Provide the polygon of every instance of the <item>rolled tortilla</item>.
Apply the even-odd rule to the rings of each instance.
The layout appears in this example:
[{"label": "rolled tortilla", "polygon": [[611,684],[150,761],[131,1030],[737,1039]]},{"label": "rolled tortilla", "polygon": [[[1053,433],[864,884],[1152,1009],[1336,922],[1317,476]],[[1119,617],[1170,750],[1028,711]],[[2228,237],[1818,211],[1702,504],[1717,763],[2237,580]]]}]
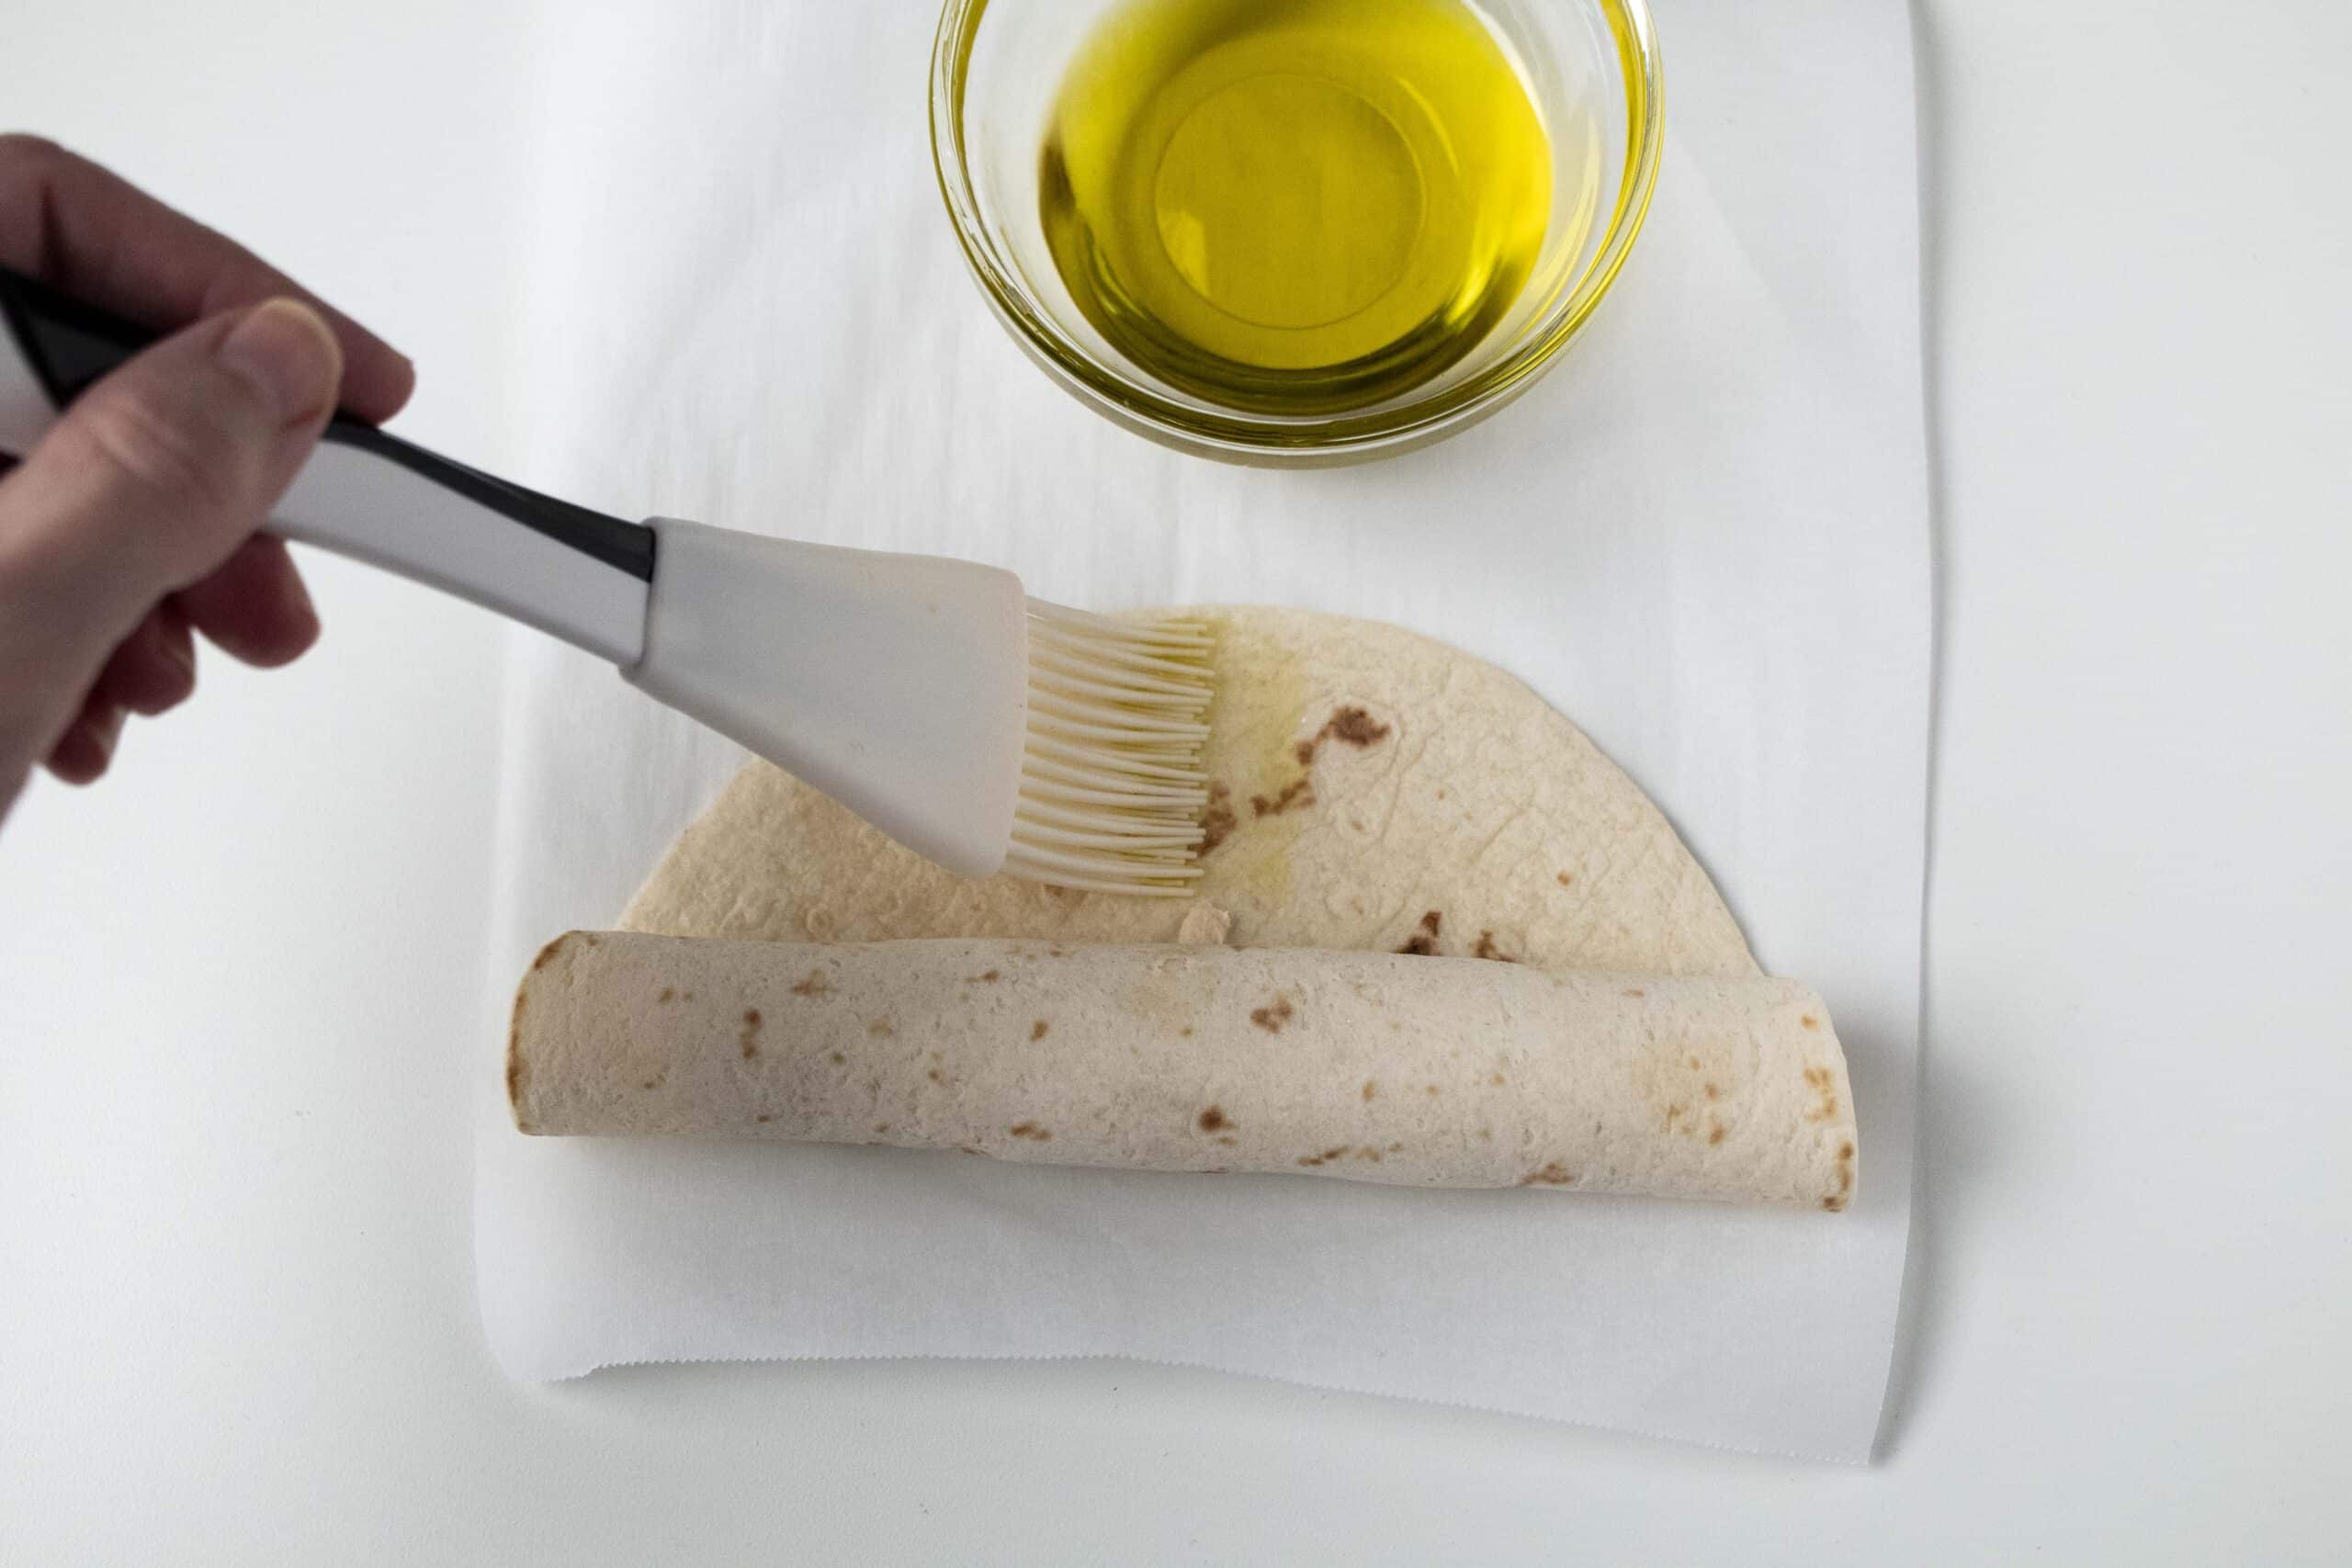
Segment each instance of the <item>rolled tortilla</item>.
[{"label": "rolled tortilla", "polygon": [[1426,1187],[1541,1187],[1843,1209],[1855,1188],[1856,1142],[1845,1063],[1826,1009],[1805,986],[1774,977],[1557,974],[1488,961],[1357,952],[1150,945],[1069,947],[1017,939],[948,939],[816,945],[574,932],[549,943],[524,978],[515,1001],[507,1077],[518,1127],[533,1134],[711,1135],[958,1149],[1006,1160],[1164,1170],[1284,1172]]}]

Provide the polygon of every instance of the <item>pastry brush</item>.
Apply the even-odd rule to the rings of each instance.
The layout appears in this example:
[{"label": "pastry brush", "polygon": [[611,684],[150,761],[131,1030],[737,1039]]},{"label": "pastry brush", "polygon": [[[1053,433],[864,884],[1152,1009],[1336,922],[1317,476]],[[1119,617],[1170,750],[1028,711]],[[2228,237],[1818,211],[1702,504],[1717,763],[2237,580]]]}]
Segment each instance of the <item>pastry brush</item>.
[{"label": "pastry brush", "polygon": [[[1012,573],[975,563],[788,541],[668,518],[634,523],[542,495],[435,454],[364,422],[338,413],[273,515],[268,531],[368,562],[530,625],[615,663],[630,683],[793,773],[910,849],[965,876],[1012,875],[1080,889],[1170,897],[1188,891],[1207,788],[1199,760],[1210,693],[1210,632],[1199,622],[1117,620],[1029,600]],[[157,336],[0,268],[0,454],[24,455],[73,398]]]}]

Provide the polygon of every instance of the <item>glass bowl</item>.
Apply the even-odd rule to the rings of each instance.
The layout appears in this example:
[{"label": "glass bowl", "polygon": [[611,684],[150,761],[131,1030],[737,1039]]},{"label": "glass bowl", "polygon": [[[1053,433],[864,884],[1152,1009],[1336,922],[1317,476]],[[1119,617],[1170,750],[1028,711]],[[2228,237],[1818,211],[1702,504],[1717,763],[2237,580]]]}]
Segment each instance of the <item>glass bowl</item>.
[{"label": "glass bowl", "polygon": [[1040,214],[1040,155],[1059,86],[1076,51],[1124,0],[946,0],[933,50],[930,114],[935,171],[960,243],[987,299],[1018,343],[1062,386],[1116,423],[1170,446],[1236,462],[1285,465],[1344,462],[1393,453],[1447,434],[1492,412],[1528,386],[1577,333],[1620,272],[1645,216],[1662,152],[1660,68],[1655,28],[1644,0],[1472,0],[1512,52],[1556,148],[1591,149],[1589,157],[1554,156],[1554,217],[1527,282],[1504,317],[1448,369],[1384,401],[1335,413],[1283,415],[1230,408],[1162,381],[1114,348],[1080,311],[1050,255]]}]

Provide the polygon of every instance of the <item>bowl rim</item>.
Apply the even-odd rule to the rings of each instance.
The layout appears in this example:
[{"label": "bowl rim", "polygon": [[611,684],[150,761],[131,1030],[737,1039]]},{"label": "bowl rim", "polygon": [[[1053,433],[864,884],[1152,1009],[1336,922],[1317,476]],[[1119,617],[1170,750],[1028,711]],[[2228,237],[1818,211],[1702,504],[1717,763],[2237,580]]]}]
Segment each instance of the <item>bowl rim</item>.
[{"label": "bowl rim", "polygon": [[1529,329],[1524,341],[1493,365],[1437,393],[1370,412],[1292,419],[1197,407],[1164,396],[1102,364],[1031,302],[1025,288],[983,222],[966,153],[962,107],[971,45],[993,0],[944,0],[930,62],[929,120],[934,176],[967,265],[996,316],[1025,351],[1063,387],[1123,426],[1167,444],[1247,462],[1328,462],[1420,445],[1490,413],[1525,389],[1583,328],[1619,275],[1645,222],[1663,158],[1663,76],[1655,26],[1646,0],[1565,0],[1599,7],[1611,28],[1628,90],[1628,133],[1624,175],[1601,243],[1580,278]]}]

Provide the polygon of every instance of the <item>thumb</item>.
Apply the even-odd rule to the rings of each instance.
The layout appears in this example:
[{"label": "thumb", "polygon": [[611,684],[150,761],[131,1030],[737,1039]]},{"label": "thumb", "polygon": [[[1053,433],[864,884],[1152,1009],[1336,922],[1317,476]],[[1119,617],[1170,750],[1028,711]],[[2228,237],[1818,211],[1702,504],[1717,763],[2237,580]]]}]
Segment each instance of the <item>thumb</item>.
[{"label": "thumb", "polygon": [[335,402],[343,361],[329,327],[308,305],[280,298],[202,321],[150,348],[85,391],[18,467],[0,479],[0,751],[16,751],[62,731],[111,652],[165,595],[206,578],[261,525],[305,461]]},{"label": "thumb", "polygon": [[57,648],[111,649],[162,595],[198,581],[220,564],[263,521],[299,469],[333,407],[341,377],[341,353],[327,324],[307,305],[282,298],[200,322],[147,350],[86,391],[0,489],[0,583],[33,591],[33,603],[55,602],[80,624]]}]

